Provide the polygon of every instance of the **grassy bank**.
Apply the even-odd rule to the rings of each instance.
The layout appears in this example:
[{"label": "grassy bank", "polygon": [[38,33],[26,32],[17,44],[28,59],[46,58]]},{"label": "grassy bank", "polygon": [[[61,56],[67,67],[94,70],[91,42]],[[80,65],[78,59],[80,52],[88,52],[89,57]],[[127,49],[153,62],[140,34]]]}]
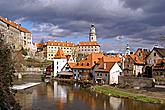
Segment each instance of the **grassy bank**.
[{"label": "grassy bank", "polygon": [[122,98],[126,98],[134,100],[139,101],[150,103],[154,103],[165,104],[165,100],[163,99],[156,98],[148,96],[145,96],[141,94],[137,94],[123,91],[120,89],[109,87],[103,86],[95,86],[91,88],[93,89],[92,90],[96,92],[102,93],[106,95],[117,97]]}]

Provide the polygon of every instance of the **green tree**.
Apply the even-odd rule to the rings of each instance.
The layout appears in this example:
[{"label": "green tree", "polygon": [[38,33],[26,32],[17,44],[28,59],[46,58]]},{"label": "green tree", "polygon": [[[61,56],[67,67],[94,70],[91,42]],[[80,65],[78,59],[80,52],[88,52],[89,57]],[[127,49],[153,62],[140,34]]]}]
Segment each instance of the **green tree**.
[{"label": "green tree", "polygon": [[2,38],[4,37],[0,32],[0,110],[20,110],[21,108],[17,102],[16,101],[14,97],[14,93],[10,90],[10,88],[12,85],[12,77],[14,70],[13,62],[12,57],[12,53],[11,49],[12,50],[10,46],[6,44],[5,40]]}]

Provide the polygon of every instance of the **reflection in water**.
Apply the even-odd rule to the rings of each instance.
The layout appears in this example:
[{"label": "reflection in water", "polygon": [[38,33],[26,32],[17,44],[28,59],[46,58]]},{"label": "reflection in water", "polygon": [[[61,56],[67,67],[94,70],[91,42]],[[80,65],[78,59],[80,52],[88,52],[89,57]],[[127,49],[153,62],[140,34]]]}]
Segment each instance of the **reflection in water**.
[{"label": "reflection in water", "polygon": [[119,106],[120,107],[122,100],[121,102],[121,98],[110,97],[109,100],[110,98],[109,102],[112,107],[114,110],[118,110]]},{"label": "reflection in water", "polygon": [[19,100],[20,104],[24,107],[21,109],[26,110],[74,110],[163,110],[165,106],[165,105],[153,104],[144,103],[130,100],[111,97],[99,94],[94,93],[90,93],[90,92],[84,89],[78,87],[72,86],[74,87],[70,86],[61,85],[56,82],[55,82],[51,84],[47,84],[43,83],[35,87],[28,89],[22,92],[18,92],[16,95],[17,100]]}]

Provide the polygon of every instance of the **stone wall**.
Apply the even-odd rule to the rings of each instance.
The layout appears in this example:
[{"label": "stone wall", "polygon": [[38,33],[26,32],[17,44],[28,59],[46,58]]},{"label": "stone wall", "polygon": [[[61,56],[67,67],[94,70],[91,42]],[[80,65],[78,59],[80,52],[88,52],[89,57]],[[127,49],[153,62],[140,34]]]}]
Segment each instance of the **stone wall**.
[{"label": "stone wall", "polygon": [[119,85],[123,86],[136,87],[144,88],[145,87],[153,87],[154,82],[152,78],[148,78],[138,77],[122,76],[119,76]]}]

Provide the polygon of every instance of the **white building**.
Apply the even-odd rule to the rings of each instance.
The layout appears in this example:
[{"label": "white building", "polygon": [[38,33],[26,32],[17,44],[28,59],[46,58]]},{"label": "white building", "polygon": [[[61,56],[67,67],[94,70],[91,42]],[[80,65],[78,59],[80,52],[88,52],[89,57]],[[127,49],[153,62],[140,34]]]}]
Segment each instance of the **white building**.
[{"label": "white building", "polygon": [[95,80],[97,83],[110,84],[118,84],[118,76],[119,78],[121,71],[122,73],[122,70],[118,64],[115,60],[113,61],[108,60],[110,59],[102,59],[104,58],[100,59],[101,60],[97,63],[98,65],[95,71]]},{"label": "white building", "polygon": [[53,76],[56,77],[57,76],[59,72],[61,72],[62,69],[67,62],[67,60],[66,56],[65,56],[63,51],[60,49],[59,49],[56,54],[53,60],[54,62],[54,72]]},{"label": "white building", "polygon": [[109,84],[118,84],[118,78],[120,75],[120,74],[122,71],[118,64],[119,63],[115,63],[110,70],[109,75],[110,75]]},{"label": "white building", "polygon": [[78,48],[77,53],[80,54],[85,54],[98,53],[100,52],[100,45],[96,42],[80,42],[78,45],[78,46],[77,50]]},{"label": "white building", "polygon": [[93,23],[90,28],[89,37],[89,41],[92,42],[97,42],[96,37],[96,29]]},{"label": "white building", "polygon": [[0,31],[4,32],[8,38],[6,38],[7,42],[11,43],[16,50],[20,50],[23,46],[24,49],[30,50],[32,45],[32,36],[31,32],[24,28],[18,24],[0,16]]},{"label": "white building", "polygon": [[84,54],[99,53],[100,51],[100,46],[96,39],[96,29],[94,25],[92,24],[90,28],[89,37],[89,41],[87,42],[80,42],[77,46],[77,53],[80,54]]}]

